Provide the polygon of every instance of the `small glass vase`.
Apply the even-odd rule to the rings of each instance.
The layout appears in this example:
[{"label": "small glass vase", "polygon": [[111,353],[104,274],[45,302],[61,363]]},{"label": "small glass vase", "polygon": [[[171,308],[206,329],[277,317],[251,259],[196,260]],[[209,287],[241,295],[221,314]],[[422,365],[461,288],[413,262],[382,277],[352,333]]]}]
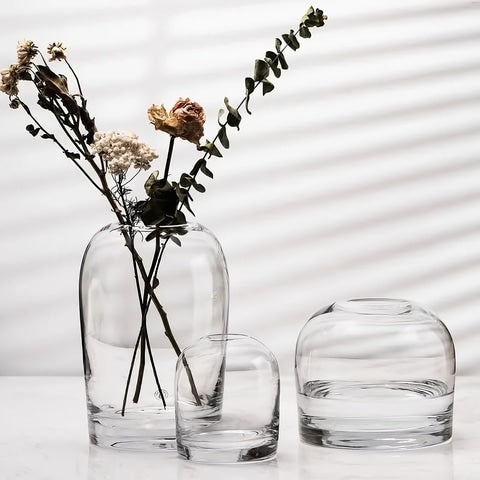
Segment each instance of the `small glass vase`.
[{"label": "small glass vase", "polygon": [[[189,460],[202,463],[226,463],[257,462],[271,459],[276,455],[278,439],[279,419],[279,373],[277,361],[271,352],[263,344],[249,336],[231,333],[226,335],[208,335],[184,350],[178,360],[176,375],[176,401],[177,449],[180,455]],[[194,377],[201,379],[196,385],[195,392],[190,386],[188,365]]]},{"label": "small glass vase", "polygon": [[455,369],[455,351],[451,336],[444,324],[431,313],[407,301],[381,298],[377,299],[361,299],[335,303],[319,311],[306,323],[297,340],[295,368],[300,437],[306,443],[328,447],[362,449],[404,449],[431,446],[451,439]]},{"label": "small glass vase", "polygon": [[[92,239],[86,249],[81,266],[79,292],[84,367],[90,440],[92,444],[108,447],[139,450],[175,449],[174,390],[175,365],[181,350],[203,336],[215,333],[227,333],[229,292],[227,267],[220,244],[212,233],[200,224],[192,224],[153,228],[113,224],[104,227]],[[189,380],[193,386],[197,380],[190,376]]]}]

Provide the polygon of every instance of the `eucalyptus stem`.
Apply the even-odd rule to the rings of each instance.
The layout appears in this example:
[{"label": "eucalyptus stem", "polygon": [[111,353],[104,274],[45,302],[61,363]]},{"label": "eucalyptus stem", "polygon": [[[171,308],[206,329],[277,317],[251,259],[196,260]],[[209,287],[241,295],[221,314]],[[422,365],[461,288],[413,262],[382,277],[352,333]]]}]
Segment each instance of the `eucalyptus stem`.
[{"label": "eucalyptus stem", "polygon": [[[197,186],[196,177],[200,171],[213,178],[213,174],[206,168],[206,160],[214,156],[223,157],[215,143],[219,140],[224,148],[229,148],[229,142],[226,132],[227,125],[239,129],[241,118],[239,111],[245,104],[246,113],[251,114],[247,106],[251,95],[262,83],[264,95],[272,91],[275,87],[267,78],[272,70],[277,79],[281,74],[281,70],[289,68],[283,54],[288,47],[295,51],[299,48],[300,44],[297,37],[307,38],[311,36],[309,27],[322,27],[327,17],[322,10],[310,7],[307,12],[302,18],[297,31],[292,30],[287,34],[282,35],[285,45],[278,37],[275,42],[276,53],[271,51],[267,51],[263,60],[256,60],[253,78],[249,77],[245,78],[246,94],[235,109],[230,105],[226,97],[224,101],[228,111],[227,119],[223,122],[219,122],[220,128],[212,141],[200,147],[204,154],[191,171],[189,177],[189,183],[182,196],[178,210],[180,210],[185,206],[191,211],[189,206],[190,192],[191,188]],[[222,109],[219,115],[224,114]]]}]

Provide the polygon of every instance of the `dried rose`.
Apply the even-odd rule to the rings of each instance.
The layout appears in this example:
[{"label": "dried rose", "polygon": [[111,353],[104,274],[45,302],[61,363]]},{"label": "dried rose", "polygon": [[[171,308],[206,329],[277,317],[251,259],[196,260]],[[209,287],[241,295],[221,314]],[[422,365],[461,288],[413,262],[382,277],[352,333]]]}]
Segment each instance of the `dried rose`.
[{"label": "dried rose", "polygon": [[175,137],[179,137],[197,145],[204,133],[203,126],[205,122],[205,114],[203,109],[197,102],[191,102],[189,98],[184,99],[180,98],[168,113],[163,105],[152,105],[148,110],[148,117],[150,121],[154,126],[156,130],[161,130]]}]

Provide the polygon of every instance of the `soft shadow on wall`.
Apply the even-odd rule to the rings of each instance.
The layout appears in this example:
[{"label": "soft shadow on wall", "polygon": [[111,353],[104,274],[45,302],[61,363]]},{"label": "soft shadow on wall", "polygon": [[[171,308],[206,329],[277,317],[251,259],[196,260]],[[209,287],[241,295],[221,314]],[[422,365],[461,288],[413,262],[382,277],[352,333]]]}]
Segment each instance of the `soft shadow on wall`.
[{"label": "soft shadow on wall", "polygon": [[[222,160],[211,161],[216,178],[194,204],[199,219],[216,233],[225,249],[231,277],[231,330],[249,333],[266,343],[278,356],[283,374],[291,373],[296,335],[309,316],[331,300],[365,296],[407,297],[435,311],[448,325],[456,342],[460,373],[477,373],[480,300],[480,201],[478,156],[480,115],[480,36],[478,29],[480,10],[474,2],[443,1],[405,2],[393,5],[374,0],[364,3],[327,0],[320,5],[329,15],[327,26],[302,43],[300,51],[286,55],[291,68],[281,76],[272,95],[252,99],[253,116],[245,116],[241,132],[231,134],[232,147]],[[225,95],[234,102],[243,96],[243,77],[250,74],[254,59],[273,46],[273,39],[294,24],[308,6],[292,1],[203,2],[201,9],[193,0],[167,6],[146,0],[135,2],[88,1],[68,3],[53,1],[44,6],[30,0],[3,12],[0,63],[8,67],[18,38],[32,38],[42,47],[55,40],[63,41],[83,83],[100,129],[134,130],[162,152],[166,141],[147,124],[145,110],[152,103],[172,104],[179,96],[190,96],[204,105],[209,117],[207,137],[216,129],[215,117]],[[24,131],[25,119],[8,109],[5,97],[0,112],[3,175],[0,179],[3,210],[1,246],[0,374],[68,374],[81,372],[76,282],[81,256],[89,237],[111,217],[103,202],[50,144],[30,138]],[[191,152],[186,145],[178,145],[178,171],[185,169]]]}]

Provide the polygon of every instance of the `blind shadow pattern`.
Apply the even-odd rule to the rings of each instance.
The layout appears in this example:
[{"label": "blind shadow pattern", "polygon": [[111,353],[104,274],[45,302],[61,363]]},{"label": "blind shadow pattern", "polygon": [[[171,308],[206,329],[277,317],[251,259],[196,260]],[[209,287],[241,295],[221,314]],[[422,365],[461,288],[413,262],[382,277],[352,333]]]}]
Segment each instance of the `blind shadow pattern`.
[{"label": "blind shadow pattern", "polygon": [[[250,333],[268,345],[278,357],[284,375],[292,372],[296,336],[307,319],[324,304],[347,298],[382,296],[409,298],[436,312],[451,330],[457,349],[459,374],[477,374],[480,357],[480,132],[480,9],[476,2],[451,0],[416,2],[409,0],[393,5],[378,1],[326,0],[321,6],[330,16],[327,25],[288,57],[290,66],[269,96],[252,98],[252,116],[245,115],[241,131],[232,133],[230,151],[211,165],[216,177],[193,203],[199,220],[215,232],[224,247],[231,276],[231,331]],[[65,3],[55,0],[45,9],[28,10],[25,5],[14,5],[2,15],[0,61],[8,67],[17,39],[30,37],[39,42],[65,41],[71,59],[81,76],[100,129],[134,130],[162,152],[163,139],[148,126],[144,112],[151,103],[172,103],[180,96],[188,96],[203,104],[208,114],[207,137],[214,131],[217,111],[226,95],[234,102],[243,96],[243,80],[257,58],[303,13],[295,0],[261,0],[242,2],[206,0],[200,9],[193,0],[167,6],[148,0],[112,4],[106,0]],[[90,236],[111,218],[103,202],[50,144],[26,137],[24,119],[7,109],[6,99],[2,99],[0,139],[2,150],[0,249],[0,374],[68,374],[81,372],[81,361],[76,288],[81,255]],[[178,171],[186,169],[190,151],[179,145]]]}]

